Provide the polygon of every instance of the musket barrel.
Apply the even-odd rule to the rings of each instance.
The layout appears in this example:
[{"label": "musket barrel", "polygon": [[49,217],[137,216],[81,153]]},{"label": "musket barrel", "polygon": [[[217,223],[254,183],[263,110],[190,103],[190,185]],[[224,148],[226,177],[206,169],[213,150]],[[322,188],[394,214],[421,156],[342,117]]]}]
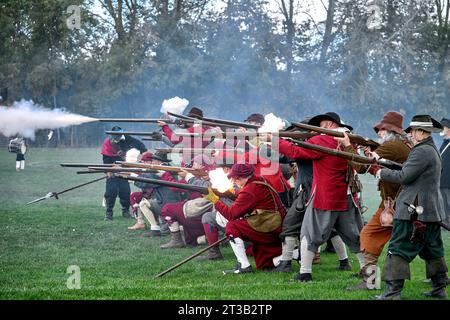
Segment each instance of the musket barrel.
[{"label": "musket barrel", "polygon": [[150,136],[161,135],[161,133],[157,132],[149,132],[131,131],[122,132],[116,131],[105,131],[105,134],[112,135],[127,135],[146,136]]},{"label": "musket barrel", "polygon": [[69,167],[80,168],[93,166],[98,167],[112,167],[115,165],[113,164],[103,164],[85,163],[61,163],[60,165],[63,167]]},{"label": "musket barrel", "polygon": [[173,120],[166,119],[146,118],[99,118],[98,121],[103,122],[121,122],[140,123],[156,123],[159,121],[163,121],[167,123],[173,123]]},{"label": "musket barrel", "polygon": [[139,177],[134,177],[117,175],[119,178],[129,180],[147,183],[152,184],[156,184],[168,187],[173,187],[190,191],[198,192],[204,194],[204,195],[208,194],[208,188],[206,187],[190,185],[190,184],[177,183],[168,181],[155,179]]}]

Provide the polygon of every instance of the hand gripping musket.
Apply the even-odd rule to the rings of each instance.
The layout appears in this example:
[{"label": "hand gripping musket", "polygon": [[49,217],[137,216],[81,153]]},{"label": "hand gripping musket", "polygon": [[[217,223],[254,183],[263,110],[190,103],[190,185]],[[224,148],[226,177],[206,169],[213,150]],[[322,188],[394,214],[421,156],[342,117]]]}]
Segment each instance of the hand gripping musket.
[{"label": "hand gripping musket", "polygon": [[[187,190],[189,191],[196,192],[206,195],[209,193],[208,187],[199,186],[181,183],[167,181],[163,180],[155,179],[140,177],[133,177],[120,174],[116,174],[117,177],[123,179],[142,182],[152,184],[156,184],[164,186]],[[213,192],[220,197],[225,197],[235,201],[236,195],[230,191],[222,192],[212,188]]]},{"label": "hand gripping musket", "polygon": [[[323,128],[311,125],[300,123],[292,122],[292,126],[293,125],[299,128],[324,134],[336,137],[340,137],[342,138],[344,137],[344,133],[330,129]],[[347,134],[351,142],[355,143],[359,145],[368,146],[373,150],[377,148],[380,144],[370,139],[367,139],[359,135],[348,133]]]},{"label": "hand gripping musket", "polygon": [[186,168],[173,166],[160,165],[143,163],[129,162],[118,161],[118,164],[122,165],[124,167],[135,168],[139,168],[151,170],[167,171],[172,172],[180,172],[184,170],[185,171],[192,173],[193,175],[200,176],[208,176],[207,172],[201,169]]},{"label": "hand gripping musket", "polygon": [[48,199],[52,197],[56,198],[54,199],[59,199],[59,195],[60,195],[66,192],[79,188],[98,181],[102,180],[106,178],[106,176],[99,178],[82,184],[63,190],[59,192],[50,192],[45,196],[32,201],[27,203],[27,205],[42,201],[43,200]]},{"label": "hand gripping musket", "polygon": [[[240,127],[252,129],[257,129],[261,126],[242,122],[240,122],[227,120],[211,118],[202,117],[202,122],[206,123],[210,123],[214,124],[210,126],[214,126],[225,127],[236,128],[240,128]],[[197,119],[183,115],[178,114],[170,112],[166,112],[170,115],[177,118],[187,120],[194,120],[199,121]]]},{"label": "hand gripping musket", "polygon": [[379,158],[381,159],[370,158],[353,153],[337,150],[301,141],[293,140],[293,142],[299,146],[304,148],[343,158],[349,161],[354,162],[359,164],[370,165],[374,164],[378,165],[394,170],[401,170],[402,164],[390,160]]},{"label": "hand gripping musket", "polygon": [[204,248],[192,255],[183,260],[171,267],[155,276],[154,279],[161,277],[177,268],[191,260],[215,246],[216,246],[225,241],[228,240],[229,236],[225,236],[212,244]]}]

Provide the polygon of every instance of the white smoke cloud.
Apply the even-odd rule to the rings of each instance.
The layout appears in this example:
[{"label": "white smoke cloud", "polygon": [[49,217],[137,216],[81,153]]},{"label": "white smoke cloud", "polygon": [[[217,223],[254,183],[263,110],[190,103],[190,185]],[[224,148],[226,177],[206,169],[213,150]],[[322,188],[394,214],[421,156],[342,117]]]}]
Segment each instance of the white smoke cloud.
[{"label": "white smoke cloud", "polygon": [[165,99],[162,104],[160,111],[160,112],[167,116],[167,112],[182,114],[187,106],[188,106],[189,102],[187,99],[182,99],[177,96],[175,97],[167,100]]},{"label": "white smoke cloud", "polygon": [[216,189],[220,192],[224,192],[231,188],[233,184],[232,183],[228,178],[227,175],[222,168],[218,168],[211,171],[209,171],[208,175],[209,175],[211,183],[212,183],[212,188]]},{"label": "white smoke cloud", "polygon": [[6,136],[11,136],[20,135],[26,138],[35,139],[35,131],[41,129],[53,129],[73,125],[77,125],[88,122],[96,121],[97,119],[80,115],[74,114],[57,109],[48,109],[33,103],[33,101],[20,100],[22,101],[16,102],[10,107],[0,107],[0,133]]},{"label": "white smoke cloud", "polygon": [[126,157],[126,162],[138,162],[138,158],[140,154],[140,151],[138,149],[134,148],[133,148],[128,151],[127,150]]},{"label": "white smoke cloud", "polygon": [[283,128],[284,128],[286,124],[285,123],[281,118],[276,117],[273,113],[268,113],[270,114],[265,115],[265,121],[263,125],[258,129],[258,132],[277,132]]}]

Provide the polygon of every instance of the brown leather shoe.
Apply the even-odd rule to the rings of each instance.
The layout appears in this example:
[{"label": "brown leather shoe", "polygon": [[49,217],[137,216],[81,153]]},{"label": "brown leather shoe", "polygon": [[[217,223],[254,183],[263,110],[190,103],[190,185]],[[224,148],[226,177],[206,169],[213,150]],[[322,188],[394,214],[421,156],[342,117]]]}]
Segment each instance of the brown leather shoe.
[{"label": "brown leather shoe", "polygon": [[136,223],[136,224],[130,227],[128,227],[128,230],[142,230],[146,229],[146,225],[145,223],[143,224]]}]

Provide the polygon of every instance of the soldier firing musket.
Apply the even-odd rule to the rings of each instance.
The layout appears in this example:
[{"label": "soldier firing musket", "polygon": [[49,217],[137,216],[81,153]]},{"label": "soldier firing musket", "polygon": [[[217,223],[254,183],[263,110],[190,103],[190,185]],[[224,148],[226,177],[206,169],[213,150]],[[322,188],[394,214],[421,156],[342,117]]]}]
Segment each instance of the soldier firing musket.
[{"label": "soldier firing musket", "polygon": [[[330,135],[330,136],[343,138],[344,137],[344,133],[331,129],[324,128],[308,124],[298,123],[296,122],[292,122],[292,125],[305,130],[317,132],[323,134]],[[367,146],[373,149],[377,148],[380,144],[370,139],[365,138],[359,135],[348,133],[347,134],[350,139],[350,141],[359,145]]]}]

